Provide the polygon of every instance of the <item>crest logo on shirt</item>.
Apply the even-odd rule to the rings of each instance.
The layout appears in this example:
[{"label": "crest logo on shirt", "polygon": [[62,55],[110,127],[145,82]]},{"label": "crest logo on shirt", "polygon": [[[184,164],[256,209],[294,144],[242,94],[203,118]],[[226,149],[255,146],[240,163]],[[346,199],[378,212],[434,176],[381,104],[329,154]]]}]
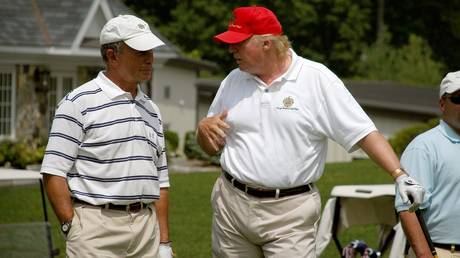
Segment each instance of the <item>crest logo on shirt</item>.
[{"label": "crest logo on shirt", "polygon": [[283,104],[285,108],[290,108],[294,103],[294,99],[290,96],[289,96],[285,98],[284,97]]},{"label": "crest logo on shirt", "polygon": [[291,96],[286,96],[282,101],[282,105],[278,106],[277,109],[286,110],[298,110],[298,108],[294,106],[295,102],[295,101],[293,97]]}]

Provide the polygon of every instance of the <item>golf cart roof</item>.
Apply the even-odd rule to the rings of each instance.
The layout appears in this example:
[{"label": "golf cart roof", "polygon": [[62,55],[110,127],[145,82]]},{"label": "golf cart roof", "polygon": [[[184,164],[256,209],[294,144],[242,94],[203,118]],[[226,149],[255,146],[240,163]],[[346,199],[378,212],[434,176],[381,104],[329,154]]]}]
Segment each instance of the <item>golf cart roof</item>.
[{"label": "golf cart roof", "polygon": [[381,184],[379,185],[344,185],[336,186],[332,189],[331,193],[331,197],[341,197],[362,198],[372,198],[382,196],[395,196],[395,186],[392,184]]}]

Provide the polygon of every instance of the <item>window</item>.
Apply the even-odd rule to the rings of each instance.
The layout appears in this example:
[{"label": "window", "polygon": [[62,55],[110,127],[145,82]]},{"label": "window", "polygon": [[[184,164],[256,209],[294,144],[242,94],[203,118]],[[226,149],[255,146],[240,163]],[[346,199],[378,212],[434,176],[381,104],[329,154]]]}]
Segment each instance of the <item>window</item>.
[{"label": "window", "polygon": [[73,90],[74,86],[74,81],[72,77],[63,77],[62,82],[62,95],[60,97],[62,98],[68,94],[69,92]]},{"label": "window", "polygon": [[48,105],[47,110],[47,115],[46,113],[47,118],[48,128],[51,128],[52,122],[54,118],[56,106],[57,106],[57,96],[57,78],[52,76],[49,82],[49,85],[47,93],[47,100]]},{"label": "window", "polygon": [[13,72],[4,71],[0,70],[0,138],[14,138],[14,132],[13,128],[14,124],[14,119],[15,91],[15,87],[13,79]]},{"label": "window", "polygon": [[47,93],[48,103],[46,118],[47,118],[47,125],[50,130],[57,106],[57,105],[68,93],[74,89],[74,79],[71,75],[66,73],[67,74],[57,74],[51,77],[50,82]]}]

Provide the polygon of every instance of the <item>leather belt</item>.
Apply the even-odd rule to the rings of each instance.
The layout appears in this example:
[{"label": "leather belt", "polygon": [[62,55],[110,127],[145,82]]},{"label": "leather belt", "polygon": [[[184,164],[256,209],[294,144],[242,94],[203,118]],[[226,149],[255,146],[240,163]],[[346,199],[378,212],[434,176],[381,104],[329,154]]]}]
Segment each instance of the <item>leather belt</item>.
[{"label": "leather belt", "polygon": [[454,244],[447,244],[437,243],[433,243],[433,246],[439,248],[444,249],[452,251],[450,252],[460,251],[460,245]]},{"label": "leather belt", "polygon": [[311,183],[309,184],[296,187],[292,188],[282,189],[265,189],[252,187],[238,181],[232,176],[227,172],[223,170],[224,177],[236,188],[252,196],[260,198],[278,198],[295,195],[307,192],[311,190],[313,186]]},{"label": "leather belt", "polygon": [[85,204],[86,205],[104,208],[105,209],[118,210],[130,212],[138,212],[142,209],[146,209],[149,205],[148,203],[138,202],[125,205],[119,205],[110,203],[106,204],[98,205],[91,204],[87,202],[81,200],[74,197],[72,197],[72,201],[75,203]]}]

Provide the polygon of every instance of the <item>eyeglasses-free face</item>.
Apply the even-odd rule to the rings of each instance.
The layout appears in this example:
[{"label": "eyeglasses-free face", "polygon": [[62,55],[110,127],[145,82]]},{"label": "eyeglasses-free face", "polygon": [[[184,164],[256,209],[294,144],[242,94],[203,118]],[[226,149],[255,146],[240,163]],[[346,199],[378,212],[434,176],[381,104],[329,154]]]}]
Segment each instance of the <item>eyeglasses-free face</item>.
[{"label": "eyeglasses-free face", "polygon": [[445,98],[450,100],[453,104],[460,105],[460,94],[456,94],[454,95],[450,94],[446,94],[445,97]]}]

